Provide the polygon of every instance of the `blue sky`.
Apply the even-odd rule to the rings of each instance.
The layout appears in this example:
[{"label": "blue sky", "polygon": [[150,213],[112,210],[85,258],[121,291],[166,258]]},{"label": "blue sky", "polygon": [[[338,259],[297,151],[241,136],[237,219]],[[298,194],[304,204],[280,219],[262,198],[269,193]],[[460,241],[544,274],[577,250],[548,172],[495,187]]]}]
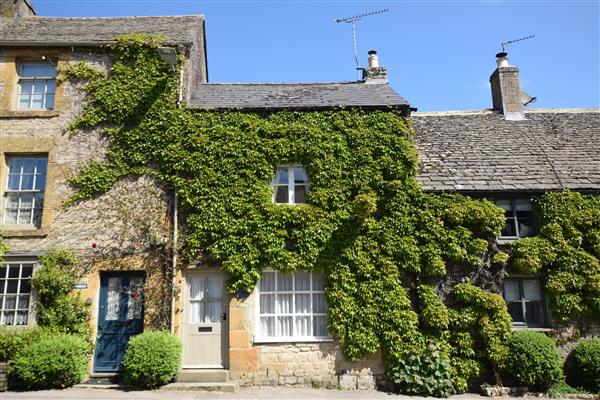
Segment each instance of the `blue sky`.
[{"label": "blue sky", "polygon": [[162,0],[146,1],[124,0],[31,0],[39,15],[52,16],[184,15],[205,14],[210,82],[310,82],[355,80],[356,76],[350,24],[335,24],[333,19],[385,8],[391,9],[387,13],[366,18],[357,23],[359,63],[364,67],[369,49],[378,50],[381,64],[387,66],[390,83],[397,91],[421,111],[482,109],[492,107],[488,79],[495,66],[495,54],[501,50],[500,42],[534,34],[535,38],[511,45],[508,49],[510,63],[520,68],[522,89],[539,99],[532,107],[543,108],[600,107],[600,1],[511,0],[335,1],[223,1]]}]

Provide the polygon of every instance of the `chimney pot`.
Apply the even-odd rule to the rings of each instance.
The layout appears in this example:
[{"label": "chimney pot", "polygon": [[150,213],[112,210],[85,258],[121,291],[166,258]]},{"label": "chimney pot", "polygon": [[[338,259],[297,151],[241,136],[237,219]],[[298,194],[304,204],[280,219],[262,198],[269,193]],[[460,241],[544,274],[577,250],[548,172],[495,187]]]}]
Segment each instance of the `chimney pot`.
[{"label": "chimney pot", "polygon": [[368,62],[369,68],[378,68],[379,66],[379,62],[378,58],[377,53],[375,50],[371,50],[367,52],[369,56],[368,58]]},{"label": "chimney pot", "polygon": [[496,53],[497,61],[497,67],[490,77],[490,81],[492,93],[493,109],[501,112],[507,120],[520,120],[525,119],[522,110],[519,70],[516,66],[508,65],[507,52]]}]

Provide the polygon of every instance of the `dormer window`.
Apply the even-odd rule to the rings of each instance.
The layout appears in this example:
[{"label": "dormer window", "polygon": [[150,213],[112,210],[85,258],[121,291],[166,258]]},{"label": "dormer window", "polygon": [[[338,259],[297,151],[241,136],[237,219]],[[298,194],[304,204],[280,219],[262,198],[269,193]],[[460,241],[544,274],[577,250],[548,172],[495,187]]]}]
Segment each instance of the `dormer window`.
[{"label": "dormer window", "polygon": [[17,104],[18,109],[51,110],[54,108],[54,103],[56,87],[56,67],[49,63],[22,62],[18,64],[18,73],[19,77],[18,82],[18,100]]},{"label": "dormer window", "polygon": [[275,177],[272,184],[274,191],[273,198],[273,202],[277,204],[305,204],[308,190],[308,180],[305,167],[301,166],[283,166],[281,167],[277,167]]},{"label": "dormer window", "polygon": [[499,239],[506,240],[512,240],[524,237],[529,236],[533,233],[533,208],[530,199],[497,199],[495,202],[496,206],[503,209],[505,213],[506,222],[501,232]]}]

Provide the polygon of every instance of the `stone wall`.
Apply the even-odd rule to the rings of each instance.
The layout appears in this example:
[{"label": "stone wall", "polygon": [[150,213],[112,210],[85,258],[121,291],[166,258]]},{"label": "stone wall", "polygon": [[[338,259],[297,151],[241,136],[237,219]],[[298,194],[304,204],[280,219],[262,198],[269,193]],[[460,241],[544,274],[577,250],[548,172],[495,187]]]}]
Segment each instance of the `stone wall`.
[{"label": "stone wall", "polygon": [[238,379],[242,385],[249,386],[305,386],[353,389],[372,389],[384,383],[384,369],[380,353],[356,362],[350,362],[343,357],[340,344],[334,341],[320,342],[270,343],[255,343],[254,339],[257,301],[256,291],[244,298],[233,298],[230,303],[229,312],[229,346],[230,372],[233,379]]}]

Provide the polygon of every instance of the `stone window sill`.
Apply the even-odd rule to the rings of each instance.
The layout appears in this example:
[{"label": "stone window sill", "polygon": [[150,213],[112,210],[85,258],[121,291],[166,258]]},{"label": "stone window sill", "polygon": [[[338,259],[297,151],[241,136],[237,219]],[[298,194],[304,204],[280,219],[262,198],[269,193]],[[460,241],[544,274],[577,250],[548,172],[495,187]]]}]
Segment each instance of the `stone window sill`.
[{"label": "stone window sill", "polygon": [[255,337],[253,343],[256,344],[266,344],[289,343],[307,343],[328,342],[332,342],[335,340],[331,337]]},{"label": "stone window sill", "polygon": [[553,332],[554,330],[553,328],[545,327],[537,327],[517,326],[512,326],[512,331],[527,331],[546,332]]},{"label": "stone window sill", "polygon": [[10,237],[44,237],[48,235],[48,228],[34,229],[5,229],[3,226],[0,231],[3,237],[7,238]]},{"label": "stone window sill", "polygon": [[53,118],[59,116],[59,111],[53,110],[21,110],[19,111],[0,111],[0,118]]}]

